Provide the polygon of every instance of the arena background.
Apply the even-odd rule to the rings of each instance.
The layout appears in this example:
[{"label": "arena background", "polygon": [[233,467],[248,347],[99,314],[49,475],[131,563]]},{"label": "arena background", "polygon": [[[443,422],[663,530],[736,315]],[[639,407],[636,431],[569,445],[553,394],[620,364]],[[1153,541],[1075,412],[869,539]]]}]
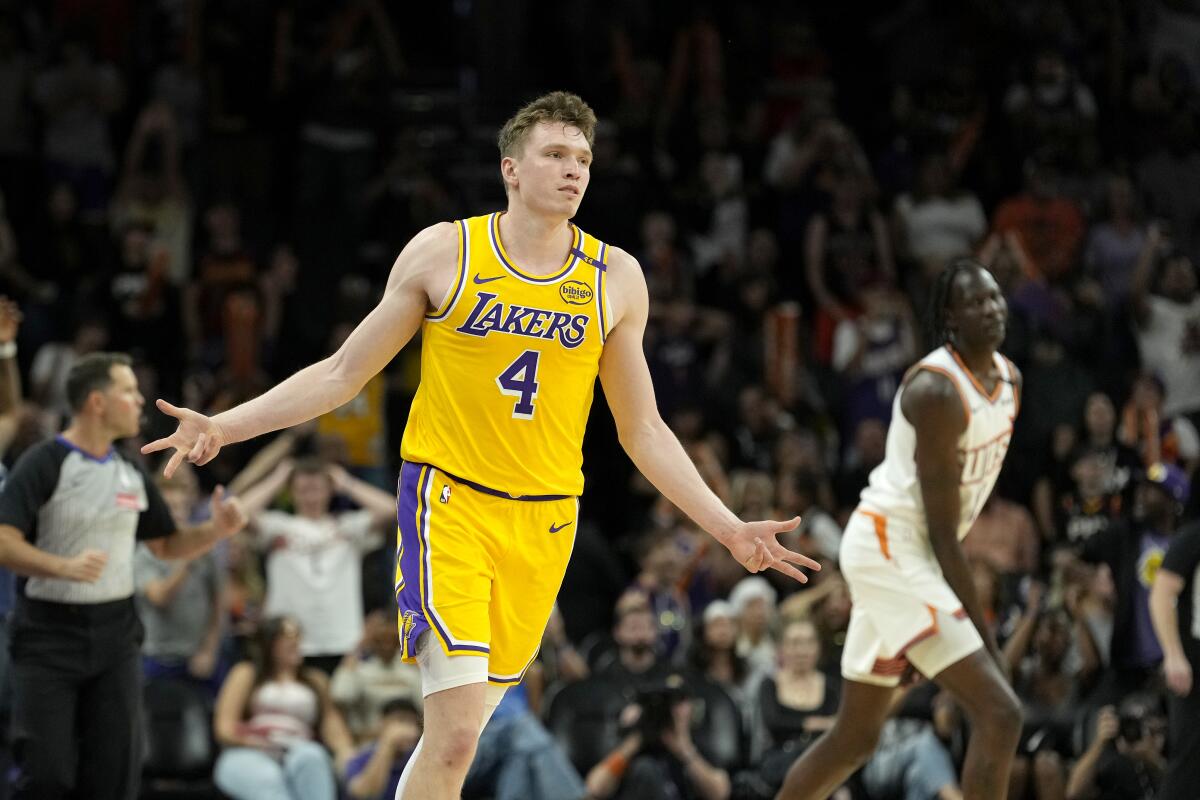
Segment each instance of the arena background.
[{"label": "arena background", "polygon": [[[378,298],[396,253],[423,226],[503,208],[495,132],[515,107],[549,89],[578,92],[600,116],[590,185],[576,222],[640,259],[653,305],[645,344],[661,409],[713,487],[743,518],[805,516],[793,544],[827,563],[806,588],[776,579],[740,584],[740,570],[632,471],[598,389],[585,448],[584,520],[560,599],[562,619],[529,693],[528,717],[554,734],[538,746],[565,749],[582,779],[620,741],[614,707],[584,698],[637,696],[623,653],[638,632],[613,633],[614,607],[642,599],[652,611],[655,668],[682,670],[695,695],[724,692],[738,712],[697,723],[697,738],[729,776],[732,797],[767,797],[773,770],[811,738],[774,699],[773,670],[825,671],[832,686],[849,602],[836,570],[837,537],[877,460],[898,377],[926,348],[922,321],[931,278],[949,258],[973,254],[995,272],[1013,315],[1004,351],[1026,375],[1020,418],[998,492],[967,544],[992,621],[1010,651],[1028,720],[1012,797],[1151,797],[1162,769],[1166,691],[1153,652],[1112,632],[1123,607],[1143,605],[1162,550],[1113,575],[1084,565],[1089,540],[1113,526],[1138,536],[1135,489],[1150,466],[1167,461],[1192,476],[1200,458],[1200,306],[1193,263],[1200,254],[1200,5],[1192,0],[898,2],[883,12],[876,3],[494,2],[399,3],[317,0],[1,0],[0,30],[0,286],[24,314],[17,342],[24,391],[3,461],[64,423],[64,374],[81,354],[103,348],[134,354],[144,394],[214,412],[246,399],[335,347]],[[394,490],[400,437],[419,374],[414,344],[350,405],[295,434],[291,453],[317,453],[386,490]],[[269,554],[250,539],[220,551],[224,662],[251,654]],[[960,765],[963,737],[944,701],[929,686],[884,749],[919,739]],[[391,611],[391,543],[363,556],[363,606],[368,632]],[[268,439],[231,448],[196,474],[194,503],[236,477]],[[188,771],[158,750],[144,789],[207,792],[211,760]],[[1138,723],[1093,754],[1095,721],[1110,704]],[[505,797],[499,773],[527,756],[503,753],[467,796]],[[1181,337],[1156,336],[1143,313],[1164,304],[1182,317]],[[772,643],[792,619],[812,619],[813,647]],[[170,420],[149,409],[142,441],[166,435]],[[564,666],[563,649],[588,663],[582,672]],[[1197,518],[1194,498],[1181,508],[1181,526]],[[861,775],[847,791],[877,798]]]}]

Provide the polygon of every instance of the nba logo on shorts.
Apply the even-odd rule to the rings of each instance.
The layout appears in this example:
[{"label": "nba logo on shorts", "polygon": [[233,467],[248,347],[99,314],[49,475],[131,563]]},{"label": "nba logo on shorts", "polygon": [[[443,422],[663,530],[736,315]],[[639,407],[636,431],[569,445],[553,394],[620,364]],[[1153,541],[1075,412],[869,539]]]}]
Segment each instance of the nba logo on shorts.
[{"label": "nba logo on shorts", "polygon": [[444,504],[448,503],[450,498],[450,494],[451,490],[449,485],[444,485],[439,498],[439,501]]}]

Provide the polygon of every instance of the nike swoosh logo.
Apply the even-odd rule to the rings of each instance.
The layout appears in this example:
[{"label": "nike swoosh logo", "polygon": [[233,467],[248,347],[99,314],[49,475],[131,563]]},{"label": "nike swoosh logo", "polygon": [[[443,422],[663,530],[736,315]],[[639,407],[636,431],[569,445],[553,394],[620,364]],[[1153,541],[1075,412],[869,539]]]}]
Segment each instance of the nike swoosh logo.
[{"label": "nike swoosh logo", "polygon": [[558,532],[572,524],[571,522],[567,522],[560,525],[553,525],[553,523],[549,529],[549,533],[553,534]]},{"label": "nike swoosh logo", "polygon": [[476,284],[485,284],[507,277],[503,275],[485,278],[482,278],[479,273],[476,273],[473,278],[473,282]]}]

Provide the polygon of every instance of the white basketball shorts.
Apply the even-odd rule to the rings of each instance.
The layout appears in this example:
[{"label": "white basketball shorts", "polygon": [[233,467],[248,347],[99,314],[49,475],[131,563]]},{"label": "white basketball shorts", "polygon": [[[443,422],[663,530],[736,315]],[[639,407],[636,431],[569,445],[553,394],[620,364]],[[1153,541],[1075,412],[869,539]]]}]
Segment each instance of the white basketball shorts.
[{"label": "white basketball shorts", "polygon": [[925,533],[912,526],[860,507],[852,516],[844,532],[840,552],[840,566],[849,588],[853,605],[841,663],[843,678],[886,687],[896,686],[909,663],[929,680],[954,663],[983,648],[983,641],[942,574]]}]

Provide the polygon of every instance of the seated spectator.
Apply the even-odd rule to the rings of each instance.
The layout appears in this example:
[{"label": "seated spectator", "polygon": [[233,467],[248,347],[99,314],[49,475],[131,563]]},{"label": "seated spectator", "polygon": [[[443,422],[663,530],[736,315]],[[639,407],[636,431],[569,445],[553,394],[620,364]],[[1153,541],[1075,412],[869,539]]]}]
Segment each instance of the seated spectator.
[{"label": "seated spectator", "polygon": [[531,711],[525,686],[521,684],[508,689],[480,736],[475,756],[464,785],[464,795],[468,797],[484,797],[495,800],[580,800],[586,795],[583,780],[539,719]]},{"label": "seated spectator", "polygon": [[664,659],[670,661],[686,652],[690,636],[690,604],[682,585],[687,558],[676,530],[672,529],[648,531],[637,544],[637,552],[640,570],[630,589],[644,593],[655,616],[659,634],[658,651]]},{"label": "seated spectator", "polygon": [[394,619],[380,609],[367,614],[364,624],[364,636],[360,648],[347,654],[333,674],[330,686],[331,695],[356,740],[361,741],[378,735],[384,709],[398,698],[412,703],[419,711],[422,704],[419,668],[414,664],[405,664],[399,656],[399,641]]},{"label": "seated spectator", "polygon": [[301,652],[301,629],[294,619],[276,616],[263,622],[259,632],[259,652],[255,661],[238,663],[230,672],[218,695],[214,716],[214,735],[222,750],[215,767],[214,780],[221,791],[237,800],[333,800],[337,796],[335,773],[328,752],[332,751],[338,765],[344,765],[352,754],[352,739],[330,695],[326,676],[318,670],[304,667]]},{"label": "seated spectator", "polygon": [[[819,504],[820,485],[817,477],[806,468],[781,474],[775,482],[776,491],[775,508],[780,519],[800,517],[802,522],[796,531],[780,534],[779,542],[790,549],[806,553],[825,562],[836,563],[842,535],[842,527]],[[785,584],[775,579],[774,573],[768,573],[768,578],[778,586],[784,586],[785,590],[792,588],[791,581]]]},{"label": "seated spectator", "polygon": [[759,686],[757,706],[758,723],[762,729],[755,732],[757,736],[765,736],[765,750],[759,766],[760,776],[777,791],[791,763],[826,730],[832,726],[840,698],[840,681],[820,672],[821,645],[816,626],[809,620],[796,620],[786,624],[780,635],[779,654],[779,668],[772,677],[765,678]]},{"label": "seated spectator", "polygon": [[[144,678],[167,677],[194,681],[206,686],[214,696],[224,675],[220,663],[224,613],[224,599],[222,571],[212,550],[191,561],[161,561],[143,544],[139,544],[134,562],[135,604],[146,633],[142,646]],[[170,479],[159,476],[156,482],[176,524],[181,528],[199,521],[193,514],[198,492],[195,475],[191,469],[181,469]]]},{"label": "seated spectator", "polygon": [[589,772],[586,781],[588,796],[597,800],[668,800],[672,798],[701,798],[705,800],[728,800],[732,784],[728,772],[713,766],[691,739],[692,707],[685,683],[679,675],[672,674],[656,683],[645,685],[637,694],[637,702],[622,713],[622,725],[627,731],[621,744]]},{"label": "seated spectator", "polygon": [[879,419],[863,419],[854,431],[851,445],[843,455],[834,483],[837,507],[837,517],[843,524],[858,503],[861,491],[867,485],[870,472],[884,460],[887,426]]},{"label": "seated spectator", "polygon": [[422,724],[421,713],[410,699],[398,697],[384,704],[379,717],[377,735],[350,758],[345,767],[344,782],[346,793],[355,800],[394,800],[401,775],[420,737]]},{"label": "seated spectator", "polygon": [[954,763],[945,745],[932,724],[923,720],[908,718],[888,720],[883,727],[875,753],[864,766],[861,775],[862,784],[871,797],[935,798],[939,800],[963,800]]},{"label": "seated spectator", "polygon": [[602,657],[595,670],[596,674],[615,680],[620,685],[630,687],[661,676],[666,670],[656,649],[659,641],[655,617],[644,595],[639,592],[631,591],[621,597],[616,605],[613,637],[616,647],[615,653]]},{"label": "seated spectator", "polygon": [[740,707],[746,708],[751,692],[762,678],[764,673],[752,671],[745,659],[737,654],[738,619],[733,606],[725,600],[714,600],[705,609],[699,631],[693,643],[689,660],[691,666],[706,677],[725,689]]},{"label": "seated spectator", "polygon": [[742,578],[732,591],[729,599],[739,619],[740,627],[737,643],[737,654],[746,660],[750,669],[772,672],[776,665],[776,648],[770,632],[770,625],[775,609],[777,592],[763,576],[754,575]]},{"label": "seated spectator", "polygon": [[1090,745],[1072,769],[1066,791],[1067,800],[1144,800],[1155,797],[1164,773],[1166,762],[1163,751],[1166,738],[1166,722],[1155,708],[1156,702],[1135,695],[1121,703],[1119,712],[1109,705],[1101,709],[1096,719],[1094,734]]},{"label": "seated spectator", "polygon": [[540,717],[543,713],[543,702],[546,688],[555,684],[571,683],[585,679],[590,673],[589,664],[567,637],[563,615],[556,603],[547,624],[537,658],[527,671],[522,685],[528,693],[528,704],[532,712]]}]

